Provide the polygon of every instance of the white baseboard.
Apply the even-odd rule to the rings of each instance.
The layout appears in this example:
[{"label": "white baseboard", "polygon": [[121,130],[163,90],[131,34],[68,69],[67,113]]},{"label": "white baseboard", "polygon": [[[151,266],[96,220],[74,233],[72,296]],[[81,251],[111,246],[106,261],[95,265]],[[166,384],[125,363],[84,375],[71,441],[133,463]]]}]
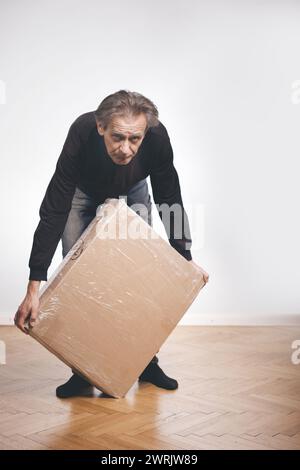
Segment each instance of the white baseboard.
[{"label": "white baseboard", "polygon": [[[300,325],[300,315],[292,314],[256,315],[258,314],[250,315],[223,315],[217,314],[213,315],[195,314],[189,314],[187,313],[178,324],[181,325],[221,325],[228,326],[232,325],[241,326],[252,326],[259,325],[257,326],[270,325]],[[0,314],[0,325],[13,325],[14,323],[12,314]]]},{"label": "white baseboard", "polygon": [[0,314],[0,325],[13,325],[14,323],[14,315],[10,314]]},{"label": "white baseboard", "polygon": [[294,314],[264,314],[232,315],[228,314],[224,315],[218,314],[213,315],[197,314],[189,314],[187,313],[178,324],[181,325],[221,325],[228,326],[232,325],[241,326],[249,326],[280,325],[300,325],[300,312],[298,315]]}]

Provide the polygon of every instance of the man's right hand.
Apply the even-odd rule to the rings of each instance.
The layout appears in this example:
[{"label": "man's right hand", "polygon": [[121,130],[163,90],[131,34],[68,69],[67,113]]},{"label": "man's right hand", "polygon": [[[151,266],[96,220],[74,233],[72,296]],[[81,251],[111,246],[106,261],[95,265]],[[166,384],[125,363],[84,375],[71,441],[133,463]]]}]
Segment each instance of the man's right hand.
[{"label": "man's right hand", "polygon": [[28,284],[26,296],[22,302],[19,306],[14,318],[15,325],[22,331],[26,334],[30,333],[28,329],[25,325],[25,323],[28,322],[29,327],[33,327],[39,311],[39,291],[40,281],[34,281],[30,280]]}]

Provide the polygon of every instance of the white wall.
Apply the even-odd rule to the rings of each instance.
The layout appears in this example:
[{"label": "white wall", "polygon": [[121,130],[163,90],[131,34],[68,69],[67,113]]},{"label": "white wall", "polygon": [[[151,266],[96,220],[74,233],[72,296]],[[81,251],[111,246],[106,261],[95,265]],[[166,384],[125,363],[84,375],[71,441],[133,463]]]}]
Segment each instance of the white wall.
[{"label": "white wall", "polygon": [[[70,124],[79,114],[94,109],[106,95],[123,88],[141,92],[157,103],[162,121],[169,130],[185,203],[189,211],[194,242],[193,258],[211,274],[210,282],[187,313],[183,322],[238,323],[298,322],[300,317],[300,285],[299,159],[300,83],[296,82],[300,77],[300,2],[296,0],[267,1],[193,0],[119,0],[111,2],[98,0],[32,0],[20,1],[0,0],[0,118],[1,192],[1,291],[0,310],[3,321],[9,321],[24,296],[29,271],[27,266],[34,232],[38,222],[38,210]],[[62,258],[59,247],[48,274],[51,274]]]}]

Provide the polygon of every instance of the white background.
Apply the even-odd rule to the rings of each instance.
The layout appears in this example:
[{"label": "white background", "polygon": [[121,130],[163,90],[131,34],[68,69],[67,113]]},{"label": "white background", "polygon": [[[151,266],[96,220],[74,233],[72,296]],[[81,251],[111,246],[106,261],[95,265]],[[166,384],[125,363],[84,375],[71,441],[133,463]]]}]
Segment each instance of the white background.
[{"label": "white background", "polygon": [[[140,92],[154,101],[171,138],[184,201],[189,214],[194,243],[193,258],[210,273],[210,281],[184,317],[184,323],[257,323],[300,322],[300,270],[299,171],[300,73],[300,2],[296,0],[267,1],[167,0],[120,0],[111,2],[98,0],[0,0],[0,71],[1,239],[1,279],[0,320],[9,322],[24,296],[29,274],[28,263],[33,234],[39,220],[38,210],[53,172],[69,126],[78,115],[95,109],[105,96],[122,88]],[[62,261],[60,244],[48,274]]]}]

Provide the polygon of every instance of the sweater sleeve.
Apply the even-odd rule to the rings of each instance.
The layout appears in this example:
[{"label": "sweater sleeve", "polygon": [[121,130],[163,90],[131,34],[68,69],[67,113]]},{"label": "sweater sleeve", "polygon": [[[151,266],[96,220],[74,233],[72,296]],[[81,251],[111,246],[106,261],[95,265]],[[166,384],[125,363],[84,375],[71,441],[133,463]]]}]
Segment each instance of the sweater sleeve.
[{"label": "sweater sleeve", "polygon": [[179,180],[178,175],[173,163],[173,152],[169,137],[165,129],[165,135],[162,137],[163,143],[155,159],[155,163],[150,174],[150,177],[154,200],[158,208],[159,215],[164,225],[171,246],[184,257],[188,260],[192,259],[190,248],[192,243],[188,218],[183,205]]},{"label": "sweater sleeve", "polygon": [[73,197],[80,174],[80,160],[81,146],[80,137],[75,123],[73,123],[69,131],[61,153],[57,162],[55,171],[48,186],[39,210],[40,220],[34,234],[32,248],[29,261],[30,274],[29,280],[47,280],[47,272],[64,229],[72,203]]}]

